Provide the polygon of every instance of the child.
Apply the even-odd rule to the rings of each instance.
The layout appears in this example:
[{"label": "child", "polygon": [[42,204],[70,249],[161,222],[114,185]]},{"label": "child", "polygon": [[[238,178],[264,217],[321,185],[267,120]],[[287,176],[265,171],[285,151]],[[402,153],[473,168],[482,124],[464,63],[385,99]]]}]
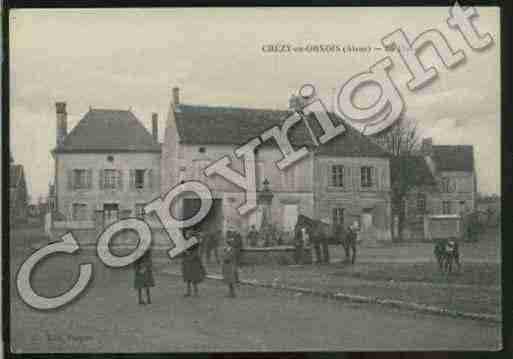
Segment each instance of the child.
[{"label": "child", "polygon": [[[138,298],[139,304],[151,304],[150,287],[155,286],[154,277],[153,278],[152,268],[151,249],[148,249],[135,263],[135,274],[134,287],[138,292]],[[142,301],[142,288],[146,289],[147,302]]]},{"label": "child", "polygon": [[187,283],[187,291],[184,296],[188,297],[191,296],[191,284],[194,289],[194,295],[198,297],[198,284],[205,278],[206,272],[202,264],[200,255],[199,250],[199,244],[196,244],[183,252],[182,267],[182,273],[184,282]]},{"label": "child", "polygon": [[236,253],[233,244],[233,239],[227,239],[227,246],[223,254],[223,260],[222,267],[223,279],[229,288],[229,293],[227,296],[231,297],[235,297],[235,284],[238,278],[237,273]]}]

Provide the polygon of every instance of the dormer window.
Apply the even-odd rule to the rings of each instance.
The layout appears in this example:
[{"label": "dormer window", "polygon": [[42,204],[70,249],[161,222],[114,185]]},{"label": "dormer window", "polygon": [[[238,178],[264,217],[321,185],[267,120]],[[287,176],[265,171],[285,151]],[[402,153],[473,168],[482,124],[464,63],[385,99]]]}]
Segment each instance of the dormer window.
[{"label": "dormer window", "polygon": [[206,148],[204,147],[199,147],[199,153],[206,153]]}]

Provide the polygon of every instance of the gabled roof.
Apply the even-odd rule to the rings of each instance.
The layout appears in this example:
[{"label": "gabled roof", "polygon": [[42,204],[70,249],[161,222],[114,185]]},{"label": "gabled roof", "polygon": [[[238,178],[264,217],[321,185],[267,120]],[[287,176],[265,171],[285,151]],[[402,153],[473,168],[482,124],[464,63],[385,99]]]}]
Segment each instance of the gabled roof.
[{"label": "gabled roof", "polygon": [[432,156],[436,165],[437,171],[459,171],[474,172],[474,162],[473,145],[435,145],[431,147],[433,151]]},{"label": "gabled roof", "polygon": [[55,148],[55,152],[91,152],[100,151],[141,152],[161,152],[161,146],[146,129],[131,111],[123,110],[97,109],[91,109],[84,116],[70,133],[65,138],[63,145]]},{"label": "gabled roof", "polygon": [[15,188],[19,186],[22,182],[24,178],[24,173],[23,166],[19,164],[12,164],[11,163],[10,168],[9,177],[10,175],[9,181],[9,185],[11,188]]},{"label": "gabled roof", "polygon": [[[241,145],[253,138],[262,134],[265,130],[280,124],[294,112],[287,110],[278,110],[226,107],[216,107],[179,104],[175,112],[175,119],[181,143],[194,144]],[[334,114],[329,113],[331,120],[336,124],[344,124],[347,131],[331,141],[316,148],[315,153],[319,155],[348,156],[389,157],[385,151],[347,124]],[[313,142],[306,127],[303,123],[298,123],[289,130],[289,139],[294,146],[314,146]],[[315,119],[310,118],[309,122],[313,131],[318,137],[322,134],[322,130]]]},{"label": "gabled roof", "polygon": [[436,181],[434,175],[429,168],[425,158],[419,155],[408,155],[410,156],[393,157],[391,160],[391,183],[397,183],[402,175],[402,180],[407,182],[407,185],[412,186],[435,185]]}]

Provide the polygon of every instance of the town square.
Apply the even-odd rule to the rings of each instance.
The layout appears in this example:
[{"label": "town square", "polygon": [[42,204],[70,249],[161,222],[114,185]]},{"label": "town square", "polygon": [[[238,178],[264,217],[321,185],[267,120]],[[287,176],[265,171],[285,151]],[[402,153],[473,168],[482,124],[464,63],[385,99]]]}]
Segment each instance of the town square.
[{"label": "town square", "polygon": [[[324,22],[313,30],[285,29],[281,21],[286,9],[228,10],[189,9],[129,11],[13,11],[10,20],[12,76],[9,193],[10,342],[12,353],[61,352],[239,352],[250,351],[499,350],[502,344],[500,121],[500,47],[496,8],[430,8],[422,14],[409,7],[405,18],[390,12],[405,24],[400,29],[392,19],[376,24],[376,32],[367,35],[352,13],[374,22],[378,13],[360,13],[357,7],[333,15],[323,8],[298,10],[289,20],[298,27],[313,10]],[[331,30],[339,24],[362,30],[350,41]],[[36,37],[54,52],[39,57]],[[88,34],[79,29],[92,20],[98,26]],[[303,49],[329,49],[333,51],[295,51],[304,37]],[[33,68],[40,68],[38,84],[30,80]],[[91,44],[94,34],[103,36],[96,49]],[[197,32],[197,26],[212,25],[212,32]],[[174,29],[161,44],[163,28]],[[219,53],[204,52],[215,41]],[[334,51],[338,48],[367,49],[363,51]],[[280,31],[288,41],[273,40]],[[420,35],[406,36],[405,27]],[[264,22],[268,31],[258,32]]]}]

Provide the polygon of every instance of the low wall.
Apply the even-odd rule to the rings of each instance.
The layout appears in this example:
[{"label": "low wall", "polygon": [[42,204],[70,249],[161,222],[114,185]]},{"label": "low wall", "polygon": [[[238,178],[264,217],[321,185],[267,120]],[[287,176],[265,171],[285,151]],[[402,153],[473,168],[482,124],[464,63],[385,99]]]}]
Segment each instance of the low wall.
[{"label": "low wall", "polygon": [[461,217],[458,215],[432,215],[430,216],[426,216],[424,222],[425,233],[428,240],[433,240],[449,238],[462,238],[462,228]]},{"label": "low wall", "polygon": [[[295,248],[292,246],[276,246],[274,247],[265,247],[261,248],[253,247],[245,247],[242,252],[241,259],[241,265],[252,265],[269,264],[288,265],[295,264]],[[303,264],[309,264],[312,262],[312,254],[310,249],[305,249],[303,252]]]}]

